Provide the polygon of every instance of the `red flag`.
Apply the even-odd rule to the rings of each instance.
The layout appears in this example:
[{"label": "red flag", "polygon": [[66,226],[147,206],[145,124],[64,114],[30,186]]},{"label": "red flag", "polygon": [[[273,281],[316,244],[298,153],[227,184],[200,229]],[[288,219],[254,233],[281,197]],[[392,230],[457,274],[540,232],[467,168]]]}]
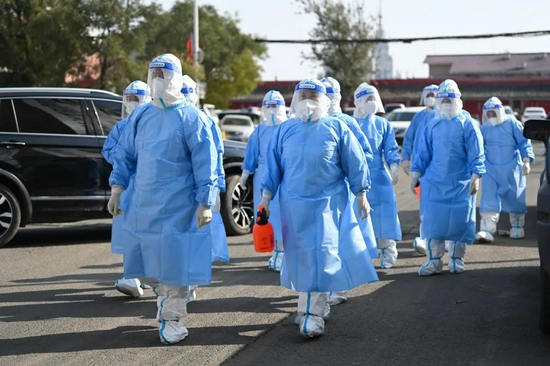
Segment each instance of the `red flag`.
[{"label": "red flag", "polygon": [[193,39],[193,33],[191,33],[186,43],[187,55],[186,53],[187,60],[192,62],[194,61]]}]

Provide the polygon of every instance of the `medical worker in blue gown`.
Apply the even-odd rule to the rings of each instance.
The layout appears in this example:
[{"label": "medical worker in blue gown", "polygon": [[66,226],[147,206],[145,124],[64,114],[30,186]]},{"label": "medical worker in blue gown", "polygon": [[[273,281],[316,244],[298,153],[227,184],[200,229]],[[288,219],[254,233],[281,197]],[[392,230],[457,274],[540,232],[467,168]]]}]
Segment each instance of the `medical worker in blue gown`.
[{"label": "medical worker in blue gown", "polygon": [[328,292],[349,290],[365,283],[376,282],[378,278],[360,230],[349,196],[349,185],[357,198],[358,211],[364,220],[370,211],[365,191],[369,189],[369,175],[365,155],[355,136],[341,120],[327,116],[329,104],[325,86],[317,79],[305,79],[296,86],[291,106],[297,116],[280,125],[270,142],[267,155],[267,168],[262,184],[262,205],[269,210],[271,200],[278,191],[279,197],[285,254],[281,274],[282,286],[299,292],[298,305],[299,333],[308,338],[323,334],[326,317],[330,311]]},{"label": "medical worker in blue gown", "polygon": [[413,162],[411,168],[411,192],[421,178],[421,193],[422,231],[427,240],[427,252],[428,260],[419,270],[420,277],[441,273],[443,266],[442,258],[445,252],[445,240],[451,241],[448,252],[450,258],[449,269],[450,273],[460,273],[465,270],[464,259],[467,244],[473,244],[475,236],[476,214],[476,197],[480,184],[480,179],[485,173],[483,142],[480,131],[473,123],[469,114],[463,111],[460,91],[457,84],[452,80],[446,80],[439,87],[436,97],[436,116],[425,127],[416,141]]},{"label": "medical worker in blue gown", "polygon": [[[211,120],[211,130],[215,143],[218,154],[217,165],[218,185],[219,189],[211,223],[201,230],[200,235],[203,235],[202,231],[206,231],[210,233],[212,241],[212,262],[216,261],[229,262],[229,257],[227,239],[225,228],[220,211],[220,193],[225,192],[226,188],[225,181],[225,174],[223,165],[224,146],[220,128]],[[197,106],[199,99],[197,92],[197,83],[187,75],[183,75],[183,87],[181,91],[185,98],[191,102],[195,106]],[[189,287],[189,295],[188,299],[190,303],[196,299],[196,284]]]},{"label": "medical worker in blue gown", "polygon": [[[267,161],[267,151],[270,139],[275,133],[281,123],[287,120],[285,102],[283,96],[277,91],[271,90],[265,94],[262,103],[260,119],[260,124],[249,137],[245,153],[245,157],[242,167],[242,174],[240,178],[240,186],[246,190],[246,181],[251,174],[254,174],[253,183],[254,190],[253,195],[255,209],[259,206],[261,199],[261,185],[263,177],[265,173]],[[277,193],[270,207],[271,215],[269,221],[273,226],[275,238],[275,248],[268,262],[268,267],[277,272],[281,270],[284,252],[281,222]],[[258,211],[254,210],[254,218],[256,221]]]},{"label": "medical worker in blue gown", "polygon": [[181,92],[183,81],[180,59],[171,54],[162,54],[149,64],[148,83],[151,90],[152,102],[137,108],[130,117],[117,145],[110,179],[111,195],[108,205],[109,212],[114,215],[120,214],[120,195],[128,186],[133,175],[134,185],[124,217],[123,228],[128,238],[124,245],[124,273],[126,278],[152,278],[158,281],[157,320],[160,324],[159,333],[161,342],[168,344],[179,342],[187,336],[188,332],[182,321],[186,314],[189,286],[211,284],[212,243],[209,232],[200,229],[210,223],[218,192],[217,165],[218,154],[212,133],[211,123]]},{"label": "medical worker in blue gown", "polygon": [[[128,118],[137,107],[151,101],[150,92],[147,84],[142,81],[137,80],[129,84],[123,92],[122,115],[122,120],[115,124],[109,133],[106,139],[102,150],[102,154],[109,164],[113,164],[113,160],[114,150],[117,144],[121,134],[128,122]],[[126,295],[134,297],[139,297],[143,295],[143,290],[147,286],[141,283],[139,279],[135,278],[123,278],[115,281],[115,288],[120,292]],[[122,227],[123,221],[123,217],[113,217],[112,230],[111,250],[113,254],[123,254],[123,247],[125,240],[125,235]],[[121,208],[123,212],[127,206],[128,195],[133,186],[133,179],[130,179],[129,186],[127,190],[121,195]]]},{"label": "medical worker in blue gown", "polygon": [[[426,108],[415,114],[404,136],[402,148],[402,167],[406,175],[410,175],[410,169],[414,148],[414,144],[416,137],[422,129],[434,115],[435,107],[435,96],[438,89],[438,85],[429,85],[424,88],[422,94],[419,105],[424,105]],[[413,242],[414,249],[421,254],[426,254],[426,242],[425,238],[422,238],[422,230],[420,230],[420,236],[415,238]]]},{"label": "medical worker in blue gown", "polygon": [[484,104],[483,109],[481,132],[483,136],[486,159],[485,163],[487,172],[482,181],[482,188],[480,210],[481,219],[480,230],[476,235],[476,240],[487,243],[493,243],[498,224],[500,212],[508,212],[511,226],[510,237],[514,239],[524,238],[524,231],[525,215],[527,211],[526,198],[526,177],[530,171],[530,164],[534,159],[534,154],[530,141],[523,136],[523,125],[514,118],[506,115],[501,101],[497,97],[492,97]]},{"label": "medical worker in blue gown", "polygon": [[395,194],[393,186],[398,183],[398,169],[400,162],[399,149],[392,126],[386,119],[376,116],[376,113],[384,112],[382,101],[376,88],[363,82],[356,90],[354,96],[355,109],[354,116],[368,139],[374,154],[373,162],[369,165],[372,187],[367,195],[372,208],[371,217],[378,248],[380,252],[380,263],[382,268],[390,268],[394,266],[398,256],[397,246],[395,240],[401,240],[402,236]]},{"label": "medical worker in blue gown", "polygon": [[[328,112],[329,116],[338,118],[345,123],[352,132],[359,142],[365,154],[368,166],[373,162],[373,153],[368,140],[361,129],[355,118],[343,113],[340,105],[341,101],[341,88],[339,82],[335,79],[331,77],[325,77],[320,81],[325,85],[330,103]],[[360,225],[365,242],[372,258],[378,258],[378,252],[371,219],[371,215],[361,222]],[[347,291],[330,292],[329,305],[333,306],[341,303],[347,300]],[[354,201],[354,195],[350,190],[350,199]]]}]

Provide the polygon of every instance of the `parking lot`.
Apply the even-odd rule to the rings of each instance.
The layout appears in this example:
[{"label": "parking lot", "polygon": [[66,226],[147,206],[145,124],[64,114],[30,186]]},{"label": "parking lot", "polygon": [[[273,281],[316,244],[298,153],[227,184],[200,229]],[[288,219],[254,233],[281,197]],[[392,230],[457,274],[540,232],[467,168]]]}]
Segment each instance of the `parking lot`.
[{"label": "parking lot", "polygon": [[[526,239],[517,241],[500,236],[493,245],[470,245],[466,257],[467,272],[460,275],[445,274],[420,279],[415,272],[426,259],[415,254],[410,243],[418,231],[417,202],[408,189],[408,178],[400,171],[400,181],[396,187],[404,238],[399,244],[399,259],[395,268],[382,270],[376,261],[380,282],[353,289],[348,302],[333,308],[324,336],[310,341],[301,338],[293,322],[297,303],[296,294],[280,287],[277,274],[267,269],[268,256],[254,253],[250,235],[230,238],[231,263],[215,265],[212,286],[197,289],[198,300],[188,306],[189,316],[184,320],[191,333],[187,339],[175,346],[162,346],[158,339],[155,297],[150,289],[139,299],[125,298],[113,288],[114,281],[122,276],[121,258],[110,254],[110,225],[108,220],[78,224],[38,226],[22,230],[10,245],[0,250],[0,365],[123,365],[127,364],[160,365],[214,365],[223,363],[229,365],[494,365],[550,365],[550,339],[542,336],[538,329],[539,269],[538,251],[535,237],[536,197],[543,161],[540,154],[541,144],[535,144],[537,159],[528,180]],[[503,214],[499,228],[508,229],[508,216]]]}]

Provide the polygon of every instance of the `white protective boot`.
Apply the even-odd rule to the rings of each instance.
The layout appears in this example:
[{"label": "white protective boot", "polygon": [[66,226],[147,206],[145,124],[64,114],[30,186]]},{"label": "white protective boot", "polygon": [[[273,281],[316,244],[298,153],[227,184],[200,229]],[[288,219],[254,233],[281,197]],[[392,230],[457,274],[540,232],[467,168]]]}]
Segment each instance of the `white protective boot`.
[{"label": "white protective boot", "polygon": [[189,286],[173,286],[160,284],[156,289],[159,295],[157,299],[157,306],[158,308],[156,320],[160,323],[159,336],[162,343],[167,344],[172,344],[180,342],[187,337],[188,331],[181,319],[187,315],[187,305],[189,293]]},{"label": "white protective boot", "polygon": [[[295,325],[300,325],[301,321],[305,314],[298,307],[298,311],[294,321]],[[322,318],[323,318],[326,322],[329,318],[331,307],[329,303],[330,302],[327,302]],[[330,293],[327,293],[327,297],[330,298]],[[308,293],[303,293],[306,294]]]},{"label": "white protective boot", "polygon": [[423,255],[426,255],[426,249],[427,243],[426,239],[423,239],[419,237],[416,237],[413,242],[413,248],[419,253]]},{"label": "white protective boot", "polygon": [[510,222],[512,227],[510,231],[510,238],[515,239],[521,239],[525,237],[524,229],[525,219],[525,214],[515,214],[511,213],[509,214],[510,218]]},{"label": "white protective boot", "polygon": [[134,297],[139,297],[143,295],[143,289],[141,283],[139,279],[127,279],[123,278],[115,281],[115,288],[120,292],[126,295]]},{"label": "white protective boot", "polygon": [[188,303],[192,302],[196,300],[196,290],[198,286],[199,285],[190,285],[192,286],[187,286],[189,287],[188,291]]},{"label": "white protective boot", "polygon": [[500,214],[497,212],[482,212],[481,214],[480,231],[475,235],[475,240],[480,243],[494,243],[494,237],[497,231],[497,225],[499,220]]},{"label": "white protective boot", "polygon": [[428,276],[441,273],[443,268],[443,263],[441,259],[445,253],[445,241],[441,240],[428,239],[427,248],[427,255],[429,260],[421,266],[418,272],[419,276]]},{"label": "white protective boot", "polygon": [[381,268],[386,269],[392,268],[395,264],[398,257],[398,253],[395,241],[390,239],[377,239],[377,246],[380,251],[380,260]]},{"label": "white protective boot", "polygon": [[322,335],[324,333],[325,323],[324,317],[327,316],[327,306],[329,310],[331,308],[328,304],[329,297],[327,292],[317,293],[319,292],[300,292],[298,300],[298,313],[305,314],[301,317],[299,327],[301,335],[307,338],[311,338]]},{"label": "white protective boot", "polygon": [[467,244],[465,243],[454,242],[450,242],[451,244],[449,249],[449,253],[450,261],[448,265],[450,273],[456,274],[464,272],[465,269],[464,258],[466,251]]},{"label": "white protective boot", "polygon": [[328,304],[331,306],[334,306],[344,302],[347,301],[347,291],[338,291],[334,292],[330,292],[329,295],[329,300]]},{"label": "white protective boot", "polygon": [[276,240],[275,243],[275,248],[271,257],[268,262],[268,267],[273,270],[277,272],[281,271],[284,254],[284,249],[282,240]]}]

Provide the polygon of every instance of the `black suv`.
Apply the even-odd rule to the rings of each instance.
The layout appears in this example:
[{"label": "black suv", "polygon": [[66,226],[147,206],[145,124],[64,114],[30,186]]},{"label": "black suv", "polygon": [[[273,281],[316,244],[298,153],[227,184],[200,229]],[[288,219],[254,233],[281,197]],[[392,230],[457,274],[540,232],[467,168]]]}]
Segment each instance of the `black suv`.
[{"label": "black suv", "polygon": [[[111,167],[100,154],[105,140],[112,127],[120,120],[122,99],[119,95],[101,90],[64,88],[0,88],[0,246],[7,244],[14,236],[19,228],[31,223],[69,222],[110,217],[106,208],[110,192],[108,181]],[[222,195],[221,211],[228,235],[240,235],[249,233],[253,220],[252,186],[243,192],[238,183],[246,144],[224,140],[225,151],[224,163],[228,191]]]},{"label": "black suv", "polygon": [[[539,251],[540,261],[541,291],[541,302],[540,325],[543,333],[550,335],[550,160],[548,157],[548,150],[546,150],[545,163],[545,168],[540,179],[540,187],[537,196],[537,238]],[[550,121],[546,120],[527,120],[524,125],[524,136],[529,139],[543,141],[546,149],[548,149],[550,133]]]}]

